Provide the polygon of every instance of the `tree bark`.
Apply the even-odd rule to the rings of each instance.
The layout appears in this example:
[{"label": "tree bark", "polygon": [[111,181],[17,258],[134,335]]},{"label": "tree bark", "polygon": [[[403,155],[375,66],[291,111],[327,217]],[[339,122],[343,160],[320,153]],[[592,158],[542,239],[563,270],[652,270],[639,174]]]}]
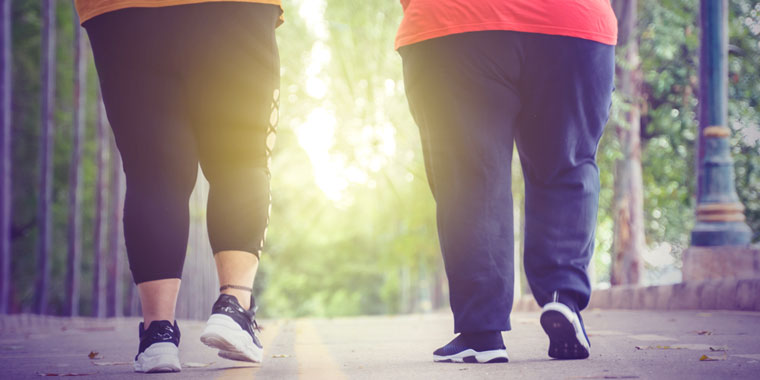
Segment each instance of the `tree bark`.
[{"label": "tree bark", "polygon": [[53,151],[54,127],[55,75],[56,62],[55,49],[55,14],[56,4],[55,0],[42,0],[42,72],[41,82],[42,90],[41,111],[40,156],[40,178],[38,206],[38,246],[37,279],[35,293],[35,312],[44,315],[47,311],[48,295],[48,287],[50,272],[50,253],[52,242],[52,179],[53,169],[52,165]]},{"label": "tree bark", "polygon": [[640,138],[640,111],[641,77],[636,25],[637,19],[637,0],[613,0],[612,4],[618,18],[619,25],[618,56],[616,68],[617,90],[624,102],[624,121],[614,127],[620,144],[622,157],[616,161],[613,205],[614,229],[612,265],[610,279],[612,285],[633,284],[640,284],[643,270],[643,263],[641,256],[645,247],[643,200],[643,187]]},{"label": "tree bark", "polygon": [[67,296],[66,315],[73,316],[78,315],[79,306],[80,270],[82,250],[81,237],[81,209],[82,175],[81,167],[82,155],[82,141],[85,125],[86,62],[85,52],[86,48],[85,40],[82,35],[82,29],[79,25],[79,19],[74,11],[75,44],[74,61],[74,105],[72,143],[72,152],[69,183],[69,206],[68,231]]},{"label": "tree bark", "polygon": [[11,21],[10,12],[11,0],[0,0],[0,314],[8,314],[10,307],[11,267],[11,185],[12,181],[11,162],[11,95],[12,91],[11,74]]},{"label": "tree bark", "polygon": [[106,207],[105,202],[106,187],[105,184],[106,159],[107,133],[106,118],[100,90],[98,90],[98,108],[96,124],[97,153],[96,154],[96,182],[94,227],[93,248],[93,273],[92,316],[101,318],[105,317],[105,278],[104,241],[103,237]]},{"label": "tree bark", "polygon": [[108,240],[109,242],[107,272],[107,317],[117,317],[122,316],[123,297],[122,292],[122,280],[120,264],[120,226],[122,222],[122,188],[121,184],[122,178],[122,166],[119,152],[113,140],[111,140],[110,147],[111,176],[110,187],[109,236]]}]

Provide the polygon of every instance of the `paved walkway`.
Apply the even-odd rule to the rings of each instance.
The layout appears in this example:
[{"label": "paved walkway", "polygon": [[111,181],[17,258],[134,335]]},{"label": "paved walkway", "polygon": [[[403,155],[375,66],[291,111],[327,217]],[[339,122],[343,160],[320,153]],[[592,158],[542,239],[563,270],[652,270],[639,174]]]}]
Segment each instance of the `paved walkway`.
[{"label": "paved walkway", "polygon": [[511,361],[505,364],[455,364],[433,363],[431,351],[453,337],[451,317],[447,314],[383,317],[262,321],[265,358],[263,365],[249,365],[219,358],[213,350],[204,346],[198,339],[204,323],[193,321],[179,321],[182,330],[181,359],[184,368],[180,374],[141,375],[132,372],[131,361],[137,348],[137,319],[101,320],[24,316],[0,317],[0,379],[37,379],[41,376],[82,375],[89,378],[121,379],[148,377],[152,379],[323,379],[585,379],[760,379],[760,312],[642,311],[592,310],[583,312],[592,344],[592,354],[589,360],[573,361],[550,360],[546,355],[547,340],[538,322],[538,313],[516,313],[513,317],[513,331],[504,334]]}]

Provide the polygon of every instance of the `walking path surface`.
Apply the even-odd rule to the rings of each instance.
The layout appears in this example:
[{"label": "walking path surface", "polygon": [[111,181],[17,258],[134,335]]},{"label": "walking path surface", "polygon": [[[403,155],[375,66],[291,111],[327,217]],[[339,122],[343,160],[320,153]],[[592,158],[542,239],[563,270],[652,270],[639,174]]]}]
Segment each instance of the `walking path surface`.
[{"label": "walking path surface", "polygon": [[546,354],[548,341],[538,322],[538,313],[515,313],[512,320],[513,330],[504,334],[511,362],[502,364],[460,364],[432,362],[432,351],[453,337],[451,316],[445,313],[422,315],[261,321],[265,358],[263,365],[254,365],[222,359],[198,340],[204,322],[179,321],[182,332],[180,358],[183,364],[182,373],[145,375],[132,372],[131,362],[137,350],[137,319],[98,320],[82,318],[62,318],[21,315],[0,317],[0,379],[38,379],[42,376],[80,375],[90,378],[121,379],[147,377],[151,379],[403,379],[745,379],[760,379],[760,313],[728,311],[662,311],[588,310],[583,313],[593,347],[589,360],[571,361],[550,360]]}]

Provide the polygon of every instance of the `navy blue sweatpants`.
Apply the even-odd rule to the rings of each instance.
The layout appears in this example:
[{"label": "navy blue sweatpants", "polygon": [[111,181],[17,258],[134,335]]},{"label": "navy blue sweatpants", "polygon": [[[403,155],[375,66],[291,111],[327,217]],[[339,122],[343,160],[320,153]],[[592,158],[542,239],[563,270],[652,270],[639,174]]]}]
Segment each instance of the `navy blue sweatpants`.
[{"label": "navy blue sweatpants", "polygon": [[614,74],[614,47],[578,38],[504,31],[485,31],[451,35],[425,41],[401,48],[406,91],[411,112],[420,130],[427,175],[436,202],[439,237],[449,284],[451,306],[455,321],[455,333],[510,329],[509,315],[512,307],[514,281],[513,258],[514,246],[511,183],[511,160],[515,141],[519,153],[525,180],[525,269],[531,290],[540,306],[550,301],[555,290],[582,309],[588,305],[590,286],[587,268],[593,253],[599,190],[599,172],[596,163],[597,147],[609,114]]}]

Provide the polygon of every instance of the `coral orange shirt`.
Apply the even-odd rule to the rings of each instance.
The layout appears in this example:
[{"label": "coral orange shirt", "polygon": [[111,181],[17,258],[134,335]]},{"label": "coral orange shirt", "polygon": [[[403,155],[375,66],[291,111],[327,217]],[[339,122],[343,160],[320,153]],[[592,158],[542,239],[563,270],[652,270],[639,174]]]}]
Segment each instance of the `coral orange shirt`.
[{"label": "coral orange shirt", "polygon": [[400,0],[404,10],[404,16],[396,38],[396,48],[425,40],[457,33],[491,30],[503,30],[567,36],[591,40],[610,45],[615,45],[617,40],[617,21],[609,0]]},{"label": "coral orange shirt", "polygon": [[[226,1],[261,3],[277,5],[281,7],[281,0],[75,0],[75,6],[80,18],[80,24],[96,16],[109,12],[125,8],[140,7],[161,7],[177,5],[200,3]],[[278,24],[282,22],[282,15]]]}]

